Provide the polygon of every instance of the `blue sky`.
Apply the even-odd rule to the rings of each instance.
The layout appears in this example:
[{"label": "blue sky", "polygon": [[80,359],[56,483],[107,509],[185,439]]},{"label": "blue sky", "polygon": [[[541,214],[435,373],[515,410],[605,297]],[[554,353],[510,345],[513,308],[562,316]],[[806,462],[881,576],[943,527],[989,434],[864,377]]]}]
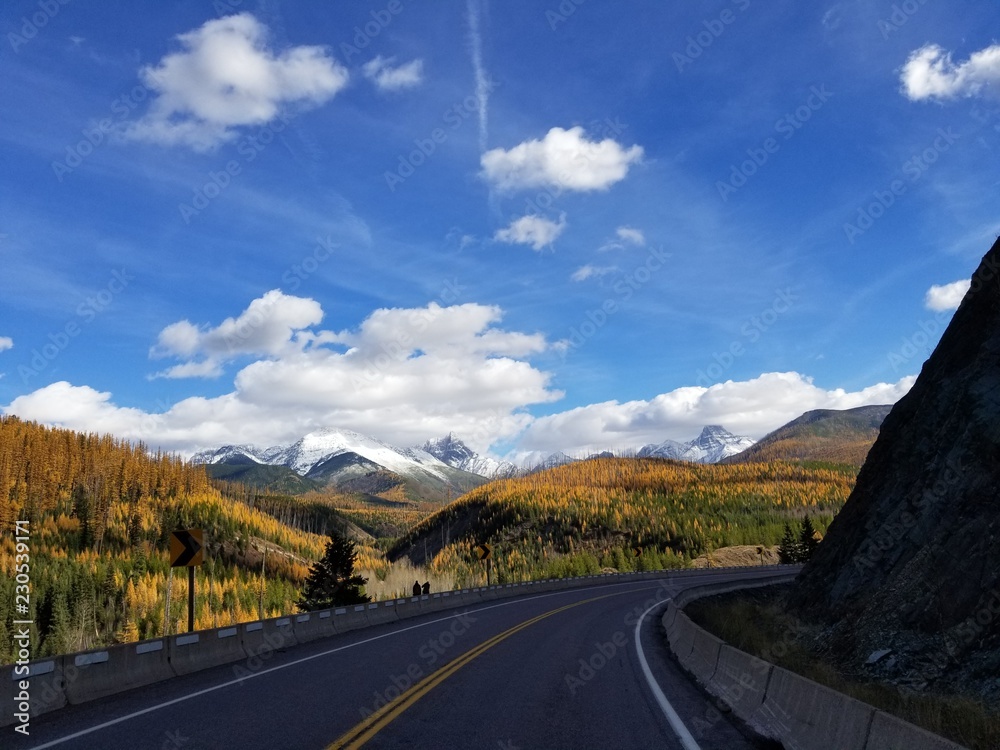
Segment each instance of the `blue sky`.
[{"label": "blue sky", "polygon": [[906,392],[957,305],[969,276],[1000,230],[995,163],[1000,139],[1000,10],[992,2],[848,2],[778,6],[752,0],[692,4],[568,2],[201,2],[105,4],[9,1],[3,6],[0,216],[0,406],[7,413],[86,431],[106,431],[184,453],[232,442],[279,443],[324,426],[350,428],[406,446],[453,431],[482,452],[585,451],[691,438],[708,422],[757,438],[807,410],[892,402]]}]

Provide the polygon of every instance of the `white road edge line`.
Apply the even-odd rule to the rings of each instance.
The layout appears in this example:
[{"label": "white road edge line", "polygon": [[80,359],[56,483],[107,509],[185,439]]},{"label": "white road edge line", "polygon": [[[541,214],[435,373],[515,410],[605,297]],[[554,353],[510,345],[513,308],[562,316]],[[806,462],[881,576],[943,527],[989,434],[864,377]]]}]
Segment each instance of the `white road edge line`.
[{"label": "white road edge line", "polygon": [[649,686],[656,700],[671,726],[686,750],[700,750],[699,746],[681,719],[667,699],[651,671],[642,648],[640,635],[642,624],[648,613],[671,599],[665,599],[651,606],[640,616],[636,625],[634,636],[636,649],[641,668]]},{"label": "white road edge line", "polygon": [[[645,584],[644,588],[659,588],[648,584],[655,582],[662,584],[672,579],[673,575],[669,574],[660,579],[622,582],[568,589],[526,597],[517,597],[510,601],[492,605],[473,610],[466,609],[460,612],[433,620],[399,629],[331,649],[266,669],[232,680],[206,688],[136,711],[30,748],[30,750],[44,750],[130,720],[139,716],[255,678],[357,646],[397,635],[404,632],[446,621],[463,615],[574,592],[586,591],[626,585]],[[695,746],[690,750],[701,750]]]}]

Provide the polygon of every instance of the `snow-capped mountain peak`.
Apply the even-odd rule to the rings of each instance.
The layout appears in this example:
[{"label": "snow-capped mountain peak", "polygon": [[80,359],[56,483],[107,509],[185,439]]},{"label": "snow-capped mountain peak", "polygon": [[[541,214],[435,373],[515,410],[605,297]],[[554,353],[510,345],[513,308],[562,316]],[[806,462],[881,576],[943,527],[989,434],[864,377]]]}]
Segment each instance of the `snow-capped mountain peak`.
[{"label": "snow-capped mountain peak", "polygon": [[512,463],[477,454],[451,432],[446,437],[427,441],[419,450],[428,454],[454,468],[491,478],[509,476],[516,472],[516,467]]},{"label": "snow-capped mountain peak", "polygon": [[232,464],[253,462],[263,464],[268,463],[262,455],[260,450],[251,445],[226,445],[214,450],[210,449],[197,453],[191,458],[191,462],[197,464],[207,464],[228,463]]},{"label": "snow-capped mountain peak", "polygon": [[703,463],[714,463],[740,452],[754,444],[754,440],[748,437],[735,435],[719,425],[707,425],[698,437],[687,443],[683,443],[667,440],[660,444],[650,444],[643,447],[638,453],[638,457],[653,457],[668,458]]}]

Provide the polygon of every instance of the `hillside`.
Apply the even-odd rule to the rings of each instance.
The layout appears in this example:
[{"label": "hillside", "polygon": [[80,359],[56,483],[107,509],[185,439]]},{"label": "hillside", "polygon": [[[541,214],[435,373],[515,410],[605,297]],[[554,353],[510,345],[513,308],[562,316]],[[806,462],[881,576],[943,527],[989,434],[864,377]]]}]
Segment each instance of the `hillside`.
[{"label": "hillside", "polygon": [[[387,552],[390,559],[409,558],[413,563],[454,570],[461,580],[478,580],[483,570],[472,554],[474,545],[485,542],[495,545],[495,565],[500,580],[513,580],[538,575],[558,575],[610,567],[624,569],[678,566],[708,550],[747,544],[777,545],[786,521],[810,513],[821,532],[846,500],[854,481],[854,471],[774,463],[711,465],[657,459],[599,458],[576,462],[523,477],[498,480],[470,492],[418,524]],[[632,550],[643,549],[638,560]]]},{"label": "hillside", "polygon": [[[169,532],[179,527],[205,529],[208,562],[197,573],[196,628],[256,619],[263,590],[263,610],[270,615],[291,612],[309,565],[322,553],[324,537],[302,532],[245,502],[221,496],[201,467],[193,467],[170,455],[149,455],[145,447],[103,436],[46,428],[11,417],[0,417],[0,519],[8,529],[17,521],[28,521],[32,609],[26,614],[37,623],[34,653],[42,656],[160,635],[163,631]],[[11,534],[4,534],[0,546],[0,663],[11,662],[13,625],[14,611],[15,544]],[[186,619],[186,575],[173,575],[170,618],[173,633]],[[359,562],[362,567],[385,569],[385,560],[370,547],[363,547]],[[266,548],[266,568],[260,574]]]},{"label": "hillside", "polygon": [[322,487],[322,483],[302,477],[287,467],[265,465],[248,460],[244,462],[232,462],[205,464],[205,470],[209,478],[231,482],[235,482],[264,491],[277,494],[300,494],[316,490]]},{"label": "hillside", "polygon": [[721,463],[763,462],[779,460],[839,463],[860,467],[879,434],[880,426],[892,407],[885,405],[877,405],[845,410],[817,410],[809,411],[765,436],[757,443],[737,454],[724,459]]},{"label": "hillside", "polygon": [[[1000,686],[996,681],[1000,659],[1000,504],[997,500],[1000,472],[1000,295],[996,269],[1000,266],[1000,240],[996,241],[973,276],[971,287],[908,394],[891,409],[858,477],[857,485],[796,587],[796,598],[803,611],[821,620],[827,627],[824,640],[842,660],[857,668],[918,691],[933,683],[976,689],[995,706],[1000,705]],[[867,658],[874,650],[891,648],[893,657],[866,667]]]}]

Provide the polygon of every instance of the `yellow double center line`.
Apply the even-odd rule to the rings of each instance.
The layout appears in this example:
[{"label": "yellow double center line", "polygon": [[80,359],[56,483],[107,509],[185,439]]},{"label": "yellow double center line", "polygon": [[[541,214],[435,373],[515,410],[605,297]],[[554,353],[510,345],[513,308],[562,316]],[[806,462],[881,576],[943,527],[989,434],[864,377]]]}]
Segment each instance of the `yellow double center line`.
[{"label": "yellow double center line", "polygon": [[442,667],[410,688],[395,699],[366,718],[325,749],[327,750],[351,750],[361,747],[378,733],[429,692],[467,664],[504,640],[524,629],[550,616],[575,607],[626,592],[617,592],[584,600],[560,607],[535,617],[496,635]]}]

